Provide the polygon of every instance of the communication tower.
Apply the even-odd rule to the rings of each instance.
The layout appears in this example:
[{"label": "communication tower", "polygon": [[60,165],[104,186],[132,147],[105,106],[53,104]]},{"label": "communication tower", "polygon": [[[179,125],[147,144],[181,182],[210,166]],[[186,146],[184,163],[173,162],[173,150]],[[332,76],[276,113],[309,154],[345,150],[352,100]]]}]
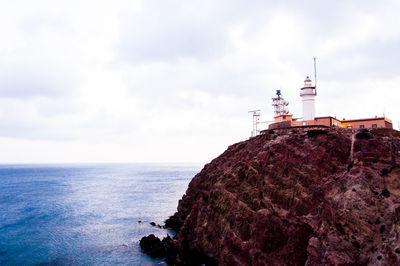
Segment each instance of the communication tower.
[{"label": "communication tower", "polygon": [[289,113],[289,111],[284,107],[288,106],[289,102],[285,100],[284,99],[281,95],[281,91],[280,90],[276,90],[276,97],[272,98],[274,110],[275,118],[276,116],[285,115]]}]

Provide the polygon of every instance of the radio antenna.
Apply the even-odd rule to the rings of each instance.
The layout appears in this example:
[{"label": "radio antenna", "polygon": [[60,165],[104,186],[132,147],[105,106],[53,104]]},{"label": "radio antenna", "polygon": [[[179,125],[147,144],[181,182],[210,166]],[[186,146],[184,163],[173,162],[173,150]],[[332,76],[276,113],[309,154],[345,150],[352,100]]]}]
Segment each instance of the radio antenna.
[{"label": "radio antenna", "polygon": [[260,110],[251,110],[253,111],[248,111],[248,113],[252,113],[253,115],[253,129],[251,133],[251,137],[254,137],[258,135],[259,131],[257,127],[260,115]]},{"label": "radio antenna", "polygon": [[314,73],[315,87],[315,94],[317,94],[317,80],[316,75],[317,77],[316,70],[316,57],[313,58],[314,62]]}]

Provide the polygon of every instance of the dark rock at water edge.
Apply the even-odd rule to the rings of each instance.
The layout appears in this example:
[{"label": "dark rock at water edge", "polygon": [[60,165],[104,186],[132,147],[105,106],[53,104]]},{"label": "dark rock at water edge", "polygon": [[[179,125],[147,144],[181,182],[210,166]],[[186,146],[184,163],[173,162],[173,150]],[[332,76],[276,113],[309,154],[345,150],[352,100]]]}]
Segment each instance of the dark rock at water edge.
[{"label": "dark rock at water edge", "polygon": [[155,258],[160,258],[165,256],[165,249],[161,242],[162,241],[153,234],[150,235],[146,237],[143,237],[140,241],[140,247],[144,250],[142,251],[150,256],[150,257]]},{"label": "dark rock at water edge", "polygon": [[154,227],[161,228],[159,229],[164,228],[165,228],[165,227],[155,223],[156,222],[150,222],[150,225]]},{"label": "dark rock at water edge", "polygon": [[143,252],[153,258],[165,258],[165,261],[169,264],[178,264],[178,249],[176,244],[172,238],[168,236],[161,241],[160,239],[153,234],[143,237],[140,241],[140,247],[142,248]]},{"label": "dark rock at water edge", "polygon": [[182,225],[182,222],[175,216],[170,216],[165,222],[165,227],[168,228],[169,228],[177,232],[178,232]]},{"label": "dark rock at water edge", "polygon": [[178,232],[174,239],[165,240],[174,251],[169,255],[171,264],[270,265],[373,264],[400,265],[400,240],[397,233],[400,222],[400,133],[393,130],[360,130],[328,129],[319,131],[288,131],[277,130],[230,146],[224,153],[207,165],[193,179],[178,206],[177,212],[165,222],[166,226]]}]

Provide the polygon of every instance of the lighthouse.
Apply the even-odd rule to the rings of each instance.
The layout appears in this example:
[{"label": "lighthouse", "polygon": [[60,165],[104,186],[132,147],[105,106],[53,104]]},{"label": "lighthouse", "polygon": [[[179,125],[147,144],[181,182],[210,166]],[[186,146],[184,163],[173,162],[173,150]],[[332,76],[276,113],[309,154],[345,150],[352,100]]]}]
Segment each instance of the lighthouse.
[{"label": "lighthouse", "polygon": [[307,76],[304,81],[304,85],[301,89],[300,94],[302,101],[303,116],[301,120],[292,116],[286,108],[288,104],[281,95],[281,91],[277,89],[276,96],[272,98],[275,115],[273,123],[268,125],[268,130],[261,130],[260,134],[270,134],[274,131],[269,130],[280,129],[299,128],[303,127],[307,130],[310,128],[328,128],[332,127],[349,128],[358,128],[362,129],[369,128],[386,128],[393,129],[392,121],[385,116],[381,117],[354,119],[347,119],[340,120],[332,116],[327,116],[315,117],[315,100],[317,92],[316,63],[315,65],[316,58],[314,58],[314,82]]},{"label": "lighthouse", "polygon": [[304,82],[304,86],[301,90],[300,97],[301,95],[303,106],[303,120],[305,121],[310,120],[314,120],[315,116],[315,101],[316,91],[315,86],[312,86],[312,82],[308,75]]}]

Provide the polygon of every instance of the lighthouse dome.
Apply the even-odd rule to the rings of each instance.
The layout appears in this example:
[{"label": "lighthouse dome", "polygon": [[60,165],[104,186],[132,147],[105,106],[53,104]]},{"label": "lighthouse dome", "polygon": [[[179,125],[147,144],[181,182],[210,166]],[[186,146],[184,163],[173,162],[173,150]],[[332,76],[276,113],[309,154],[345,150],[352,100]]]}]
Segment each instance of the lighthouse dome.
[{"label": "lighthouse dome", "polygon": [[304,81],[304,87],[312,87],[312,81],[309,77],[308,75]]}]

